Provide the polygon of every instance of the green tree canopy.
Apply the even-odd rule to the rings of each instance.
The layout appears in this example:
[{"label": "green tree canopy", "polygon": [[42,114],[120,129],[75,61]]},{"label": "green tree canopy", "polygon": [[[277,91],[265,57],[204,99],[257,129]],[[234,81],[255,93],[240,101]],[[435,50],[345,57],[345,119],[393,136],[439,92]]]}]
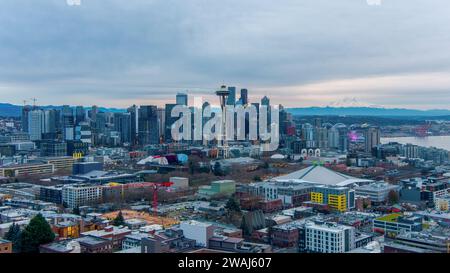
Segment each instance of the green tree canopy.
[{"label": "green tree canopy", "polygon": [[122,211],[119,211],[119,212],[115,219],[114,219],[112,223],[114,226],[118,226],[125,225],[125,220],[123,216]]},{"label": "green tree canopy", "polygon": [[19,224],[13,223],[10,227],[4,238],[7,240],[11,241],[13,246],[13,252],[15,252],[16,253],[21,251],[21,232]]},{"label": "green tree canopy", "polygon": [[55,235],[50,226],[43,216],[40,213],[30,220],[30,222],[22,232],[21,241],[21,251],[27,253],[34,253],[39,252],[39,246],[45,244],[49,243],[53,241],[55,237]]},{"label": "green tree canopy", "polygon": [[399,202],[399,195],[397,191],[393,190],[391,190],[388,195],[388,200],[390,204],[395,204]]},{"label": "green tree canopy", "polygon": [[240,212],[241,210],[240,206],[236,199],[232,197],[230,197],[227,202],[225,208],[229,210],[229,211],[233,211]]}]

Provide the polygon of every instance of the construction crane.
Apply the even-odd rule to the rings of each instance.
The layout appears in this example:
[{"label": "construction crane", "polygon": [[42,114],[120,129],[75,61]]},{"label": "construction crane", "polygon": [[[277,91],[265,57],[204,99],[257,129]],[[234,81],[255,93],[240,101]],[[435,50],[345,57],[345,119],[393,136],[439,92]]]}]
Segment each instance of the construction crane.
[{"label": "construction crane", "polygon": [[153,187],[153,214],[156,218],[158,215],[158,209],[157,211],[158,203],[158,191],[161,187],[166,188],[172,187],[171,186],[175,183],[171,182],[164,182],[160,183],[146,182]]}]

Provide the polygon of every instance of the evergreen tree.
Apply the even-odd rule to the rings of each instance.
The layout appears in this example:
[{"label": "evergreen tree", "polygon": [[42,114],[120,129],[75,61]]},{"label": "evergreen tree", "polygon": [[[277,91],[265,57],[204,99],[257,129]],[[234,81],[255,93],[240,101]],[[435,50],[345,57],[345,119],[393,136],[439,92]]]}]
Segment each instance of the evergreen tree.
[{"label": "evergreen tree", "polygon": [[4,238],[12,242],[13,250],[13,252],[17,253],[21,251],[21,233],[20,226],[17,224],[13,223],[10,227]]},{"label": "evergreen tree", "polygon": [[30,220],[30,222],[22,232],[21,241],[21,251],[27,253],[35,253],[39,252],[39,246],[45,244],[49,243],[53,241],[55,237],[55,235],[50,226],[43,216],[40,213]]},{"label": "evergreen tree", "polygon": [[239,203],[237,202],[235,198],[231,197],[230,197],[226,204],[225,208],[229,210],[229,211],[233,211],[240,212],[241,210]]},{"label": "evergreen tree", "polygon": [[123,215],[122,216],[122,211],[119,211],[118,215],[116,217],[113,221],[112,223],[114,226],[118,226],[125,225],[125,221]]}]

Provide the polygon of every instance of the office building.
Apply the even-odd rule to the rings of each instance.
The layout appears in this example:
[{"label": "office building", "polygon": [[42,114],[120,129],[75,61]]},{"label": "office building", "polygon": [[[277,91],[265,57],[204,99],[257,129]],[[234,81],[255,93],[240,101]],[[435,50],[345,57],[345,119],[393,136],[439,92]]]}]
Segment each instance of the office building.
[{"label": "office building", "polygon": [[388,201],[388,197],[390,192],[392,191],[399,192],[401,188],[401,186],[389,184],[387,183],[380,182],[378,183],[374,183],[367,185],[365,185],[355,188],[355,193],[358,195],[364,196],[368,196],[372,202],[378,203],[382,203]]},{"label": "office building", "polygon": [[73,209],[82,206],[95,204],[101,202],[102,198],[102,191],[101,186],[98,186],[86,184],[75,184],[73,185],[67,185],[63,187],[62,192],[62,200],[64,206]]},{"label": "office building", "polygon": [[40,200],[57,204],[62,204],[62,186],[42,186],[40,187],[39,196],[39,200]]},{"label": "office building", "polygon": [[118,132],[119,132],[121,143],[131,143],[132,138],[131,133],[132,133],[131,122],[131,114],[129,113],[114,113],[114,130]]},{"label": "office building", "polygon": [[314,203],[328,205],[331,209],[336,210],[340,212],[344,212],[355,207],[355,191],[347,187],[321,185],[315,187],[311,192],[311,202]]},{"label": "office building", "polygon": [[229,94],[228,98],[227,99],[226,105],[234,106],[236,102],[236,87],[229,86],[228,88]]},{"label": "office building", "polygon": [[139,144],[141,145],[156,144],[160,143],[159,136],[158,120],[157,107],[155,106],[141,106],[139,109],[138,125],[139,131]]},{"label": "office building", "polygon": [[85,122],[86,120],[86,112],[83,106],[77,106],[75,109],[75,125],[77,125],[81,122]]},{"label": "office building", "polygon": [[390,237],[395,237],[398,233],[415,231],[418,232],[422,230],[422,222],[423,218],[419,216],[404,216],[399,213],[393,213],[377,218],[373,222],[373,231],[384,234]]},{"label": "office building", "polygon": [[241,94],[240,98],[242,105],[247,105],[249,103],[248,98],[248,90],[246,89],[241,89],[240,94]]},{"label": "office building", "polygon": [[355,229],[349,226],[341,225],[334,223],[330,223],[315,221],[317,222],[312,222],[306,223],[305,227],[306,247],[306,252],[321,253],[344,253],[351,250],[355,248]]},{"label": "office building", "polygon": [[215,228],[212,224],[205,223],[192,220],[190,221],[184,221],[180,223],[180,228],[183,232],[184,236],[189,239],[194,240],[196,241],[196,245],[199,246],[204,247],[208,247],[209,241],[210,238],[213,237]]},{"label": "office building", "polygon": [[28,112],[28,123],[27,121],[28,128],[27,132],[29,133],[30,139],[31,140],[33,141],[42,139],[42,134],[44,131],[44,112],[41,110],[33,110]]},{"label": "office building", "polygon": [[372,149],[377,146],[381,143],[380,140],[381,133],[379,128],[371,127],[369,127],[364,130],[364,138],[365,152],[368,153],[372,153]]},{"label": "office building", "polygon": [[177,105],[181,105],[188,106],[188,95],[185,93],[178,93],[176,96],[176,103]]},{"label": "office building", "polygon": [[45,141],[41,143],[41,156],[50,157],[62,157],[67,155],[67,143],[65,142],[53,140],[48,140],[50,141]]}]

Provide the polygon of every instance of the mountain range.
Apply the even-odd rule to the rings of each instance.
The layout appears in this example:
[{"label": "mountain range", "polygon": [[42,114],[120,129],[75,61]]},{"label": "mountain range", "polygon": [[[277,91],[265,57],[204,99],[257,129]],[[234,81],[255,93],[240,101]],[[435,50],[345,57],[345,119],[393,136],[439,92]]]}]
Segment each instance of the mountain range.
[{"label": "mountain range", "polygon": [[[425,117],[450,116],[450,110],[441,109],[425,110],[408,109],[398,108],[387,108],[376,106],[327,106],[325,107],[313,107],[291,108],[286,108],[287,111],[293,115],[312,116],[375,116],[410,117],[414,116]],[[0,103],[0,116],[7,117],[21,117],[22,106],[5,103]],[[126,109],[99,107],[99,111],[110,112],[124,112]],[[46,109],[56,108],[57,109],[62,108],[62,106],[57,106],[49,105],[47,106],[41,106],[41,108]],[[90,109],[90,107],[86,107],[86,109]]]}]

